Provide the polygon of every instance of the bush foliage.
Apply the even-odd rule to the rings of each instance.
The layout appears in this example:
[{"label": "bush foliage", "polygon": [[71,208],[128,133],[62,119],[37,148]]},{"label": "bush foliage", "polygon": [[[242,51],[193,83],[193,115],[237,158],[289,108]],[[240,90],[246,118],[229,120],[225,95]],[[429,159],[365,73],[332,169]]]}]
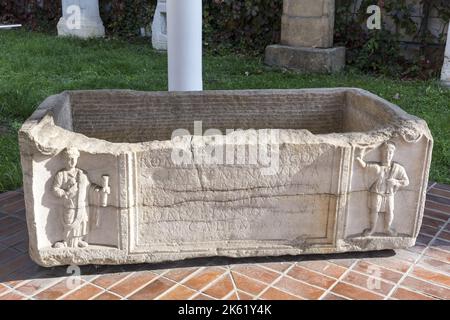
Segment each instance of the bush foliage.
[{"label": "bush foliage", "polygon": [[[423,6],[423,17],[419,23],[412,18],[414,9],[409,0],[361,0],[360,8],[355,11],[355,0],[336,0],[335,44],[346,46],[348,54],[348,64],[353,65],[366,72],[371,72],[403,78],[425,78],[436,77],[442,64],[444,33],[436,37],[429,32],[428,24],[430,12],[434,9],[443,21],[450,21],[450,0],[415,0]],[[283,0],[203,0],[204,48],[213,53],[233,52],[248,55],[261,55],[267,45],[280,42],[281,17]],[[138,36],[142,27],[150,28],[157,0],[99,0],[101,14],[108,36],[130,38]],[[56,26],[61,10],[60,0],[0,0],[0,22],[20,22],[33,30],[56,32]],[[395,31],[390,31],[383,26],[382,30],[367,31],[365,22],[369,16],[364,9],[373,4],[381,6],[383,14],[383,24],[387,15],[395,27]],[[406,34],[421,46],[407,61],[401,53],[400,38]]]}]

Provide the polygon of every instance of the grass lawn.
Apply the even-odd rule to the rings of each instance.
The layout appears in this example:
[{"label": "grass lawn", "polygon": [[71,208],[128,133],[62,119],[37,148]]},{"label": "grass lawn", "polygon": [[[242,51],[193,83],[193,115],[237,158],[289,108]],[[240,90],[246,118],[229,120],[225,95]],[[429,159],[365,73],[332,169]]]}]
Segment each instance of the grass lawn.
[{"label": "grass lawn", "polygon": [[[21,173],[17,140],[17,131],[21,124],[46,97],[64,90],[78,89],[122,88],[151,91],[166,90],[167,84],[166,55],[152,50],[150,40],[131,44],[121,40],[91,40],[63,39],[49,35],[13,30],[0,32],[0,192],[21,187]],[[404,81],[373,77],[351,70],[335,75],[305,75],[268,68],[259,59],[229,55],[217,56],[206,54],[204,58],[204,79],[205,89],[307,88],[330,87],[358,87],[363,88],[399,105],[405,110],[426,120],[433,134],[435,141],[431,174],[431,179],[438,182],[450,184],[450,90],[443,90],[437,81],[420,82]]]}]

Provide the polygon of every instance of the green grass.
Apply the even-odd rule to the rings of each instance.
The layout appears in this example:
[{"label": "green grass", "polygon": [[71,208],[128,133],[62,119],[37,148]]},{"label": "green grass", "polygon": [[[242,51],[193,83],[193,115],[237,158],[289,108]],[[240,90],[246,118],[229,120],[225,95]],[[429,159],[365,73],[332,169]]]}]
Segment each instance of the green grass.
[{"label": "green grass", "polygon": [[[17,188],[21,185],[21,175],[17,139],[17,131],[21,124],[47,96],[66,90],[79,89],[122,88],[152,91],[167,89],[167,65],[166,56],[151,49],[150,41],[133,43],[117,40],[78,40],[22,31],[0,31],[0,192]],[[431,179],[443,183],[450,183],[450,91],[440,87],[438,81],[404,81],[375,77],[363,74],[351,69],[343,73],[334,75],[308,75],[272,69],[264,66],[260,59],[232,55],[214,56],[206,53],[204,59],[204,79],[205,89],[305,88],[322,87],[358,87],[363,88],[399,105],[405,110],[426,120],[433,134],[435,142],[431,172]],[[394,98],[399,93],[400,99]]]}]

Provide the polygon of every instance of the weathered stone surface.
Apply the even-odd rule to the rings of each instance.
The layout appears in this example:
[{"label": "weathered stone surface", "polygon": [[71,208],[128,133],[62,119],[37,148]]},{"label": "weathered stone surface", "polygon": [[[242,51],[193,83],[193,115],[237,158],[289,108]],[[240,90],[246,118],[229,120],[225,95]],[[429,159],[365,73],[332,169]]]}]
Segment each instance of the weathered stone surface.
[{"label": "weathered stone surface", "polygon": [[345,66],[345,47],[338,47],[326,49],[311,48],[295,47],[279,45],[271,45],[266,48],[265,57],[265,63],[272,66],[278,66],[303,72],[324,73],[333,73],[342,71]]},{"label": "weathered stone surface", "polygon": [[334,16],[335,6],[335,1],[333,0],[287,0],[283,2],[283,14],[289,16],[310,17]]},{"label": "weathered stone surface", "polygon": [[284,0],[281,31],[281,45],[271,45],[266,48],[265,59],[266,64],[276,66],[293,69],[303,72],[332,73],[341,71],[345,65],[345,47],[339,47],[333,48],[335,0]]},{"label": "weathered stone surface", "polygon": [[152,28],[152,45],[154,49],[161,50],[167,50],[167,19],[166,0],[158,0],[155,12],[153,19]]},{"label": "weathered stone surface", "polygon": [[442,69],[441,77],[441,81],[443,85],[450,88],[450,21],[449,23],[449,27],[447,35],[446,49],[445,50],[444,63]]},{"label": "weathered stone surface", "polygon": [[[426,123],[384,100],[363,90],[343,88],[335,89],[237,91],[212,91],[179,93],[108,90],[92,91],[70,91],[47,98],[24,124],[19,133],[31,257],[40,265],[51,266],[66,264],[112,264],[152,262],[219,255],[237,257],[357,251],[401,248],[414,245],[421,224],[433,141]],[[202,121],[202,130],[192,130],[195,121]],[[185,128],[171,138],[175,129]],[[232,132],[225,129],[243,129]]]},{"label": "weathered stone surface", "polygon": [[57,25],[58,35],[63,36],[73,36],[83,38],[103,37],[105,34],[105,29],[100,16],[98,0],[62,0],[62,12],[63,14]]},{"label": "weathered stone surface", "polygon": [[283,12],[282,19],[281,44],[290,46],[320,48],[329,48],[333,46],[334,24],[334,20],[335,0],[284,0]]}]

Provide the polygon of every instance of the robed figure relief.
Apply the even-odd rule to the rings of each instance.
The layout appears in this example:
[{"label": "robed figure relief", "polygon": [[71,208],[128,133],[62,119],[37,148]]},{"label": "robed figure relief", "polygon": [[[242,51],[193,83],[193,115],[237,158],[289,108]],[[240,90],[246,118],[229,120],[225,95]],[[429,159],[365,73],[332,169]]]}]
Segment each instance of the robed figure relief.
[{"label": "robed figure relief", "polygon": [[107,198],[110,193],[110,189],[108,185],[109,176],[103,176],[103,187],[90,182],[87,174],[76,166],[80,155],[79,151],[75,148],[66,148],[64,152],[66,167],[57,173],[53,182],[53,191],[56,196],[62,200],[63,209],[60,215],[63,228],[63,241],[55,243],[54,248],[61,248],[67,247],[74,248],[84,248],[88,246],[86,238],[90,230],[99,226],[99,220],[98,207],[107,207]]},{"label": "robed figure relief", "polygon": [[363,236],[370,236],[374,234],[376,229],[380,214],[381,212],[384,216],[383,235],[396,236],[397,232],[391,227],[394,219],[394,203],[395,195],[398,190],[409,185],[409,179],[404,167],[396,162],[392,161],[395,153],[396,147],[393,142],[386,142],[381,147],[381,153],[382,157],[381,162],[367,162],[363,160],[364,155],[363,151],[356,159],[359,163],[367,172],[372,177],[376,177],[370,182],[368,203],[370,219],[370,227],[363,231]]}]

